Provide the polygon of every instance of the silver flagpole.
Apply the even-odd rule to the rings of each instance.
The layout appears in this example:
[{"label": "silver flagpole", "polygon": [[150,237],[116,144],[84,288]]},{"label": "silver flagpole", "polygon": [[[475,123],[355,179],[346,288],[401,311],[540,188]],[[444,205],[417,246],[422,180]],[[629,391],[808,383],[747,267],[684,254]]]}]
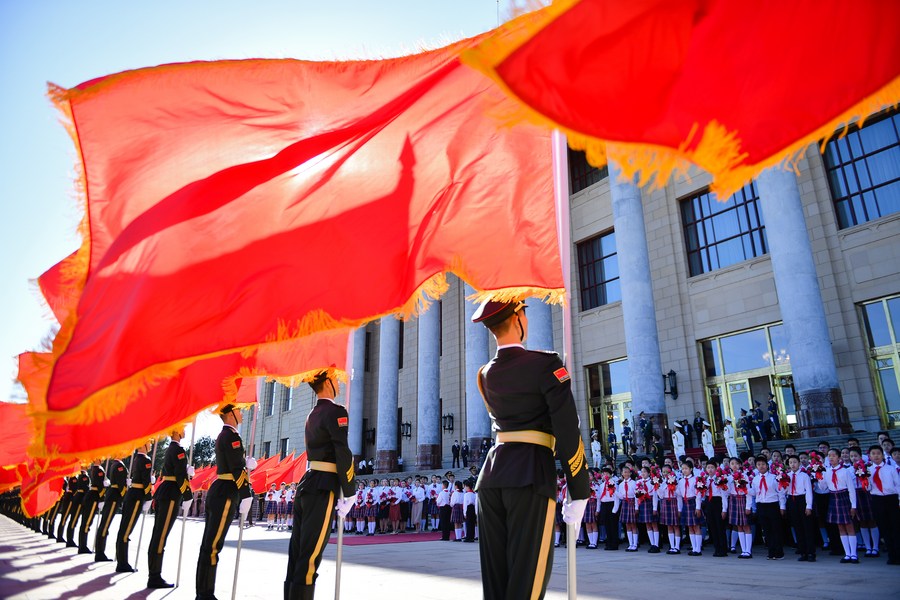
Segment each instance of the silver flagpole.
[{"label": "silver flagpole", "polygon": [[[146,514],[143,510],[143,500],[141,500],[141,523],[136,551],[136,556],[134,564],[134,570],[137,571],[140,553],[140,548],[146,515]],[[153,445],[151,461],[151,476],[153,476],[155,466],[155,462],[158,446],[158,439],[155,439]],[[152,491],[152,484],[148,483],[151,487]]]},{"label": "silver flagpole", "polygon": [[[559,249],[563,277],[567,294],[571,294],[571,273],[568,194],[568,162],[567,143],[564,135],[556,129],[552,135],[552,145],[554,184]],[[567,524],[567,588],[569,600],[575,600],[577,595],[576,541],[579,524]],[[567,296],[563,309],[562,319],[563,323],[563,363],[568,367],[568,360],[572,355],[572,320],[570,307]],[[570,493],[568,500],[572,500]]]},{"label": "silver flagpole", "polygon": [[[182,562],[183,549],[186,525],[186,511],[183,511],[182,518],[182,527],[177,570],[175,587],[178,587],[180,583],[180,577]],[[192,431],[191,446],[189,452],[189,456],[188,465],[193,466],[193,455],[196,436],[197,420],[197,416],[195,415],[192,425]]]},{"label": "silver flagpole", "polygon": [[[338,532],[336,550],[335,595],[335,600],[340,600],[340,589],[343,547],[344,518],[338,514],[337,524]],[[352,381],[355,374],[353,370],[354,333],[352,330],[348,338],[347,362],[349,373],[345,394],[345,408],[349,414],[352,386]],[[344,499],[343,490],[339,482],[339,499]]]},{"label": "silver flagpole", "polygon": [[[236,600],[236,592],[237,588],[240,557],[242,546],[244,523],[244,516],[239,511],[239,537],[237,546],[235,567],[234,572],[232,594],[232,600]],[[260,389],[258,384],[257,391],[257,401],[254,407],[254,412],[253,425],[251,431],[251,439],[250,448],[252,449],[255,442],[256,426],[256,421],[258,417]],[[253,497],[251,494],[251,505],[250,510],[252,510]],[[247,475],[249,481],[249,469]]]}]

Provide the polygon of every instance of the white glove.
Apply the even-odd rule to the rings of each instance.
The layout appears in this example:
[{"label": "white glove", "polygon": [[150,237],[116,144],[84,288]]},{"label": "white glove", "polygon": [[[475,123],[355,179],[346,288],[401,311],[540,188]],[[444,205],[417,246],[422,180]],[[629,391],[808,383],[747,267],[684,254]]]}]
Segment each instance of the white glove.
[{"label": "white glove", "polygon": [[246,466],[248,470],[249,471],[253,471],[257,467],[257,463],[256,459],[252,457],[248,457],[246,460]]},{"label": "white glove", "polygon": [[578,499],[580,500],[564,501],[562,509],[562,514],[564,522],[568,524],[577,524],[581,522],[587,503],[587,499]]},{"label": "white glove", "polygon": [[248,497],[241,500],[239,507],[239,513],[245,521],[249,514],[253,498],[252,497]]},{"label": "white glove", "polygon": [[148,514],[150,510],[152,501],[151,500],[147,500],[146,502],[145,500],[142,506],[142,511],[144,514]]},{"label": "white glove", "polygon": [[183,501],[181,507],[184,514],[187,514],[192,504],[192,500],[185,500],[187,501]]},{"label": "white glove", "polygon": [[150,481],[151,485],[154,485],[156,483],[156,479],[155,475],[151,475]]},{"label": "white glove", "polygon": [[103,501],[99,501],[98,504],[97,512],[100,513],[102,512],[104,506],[104,502]]},{"label": "white glove", "polygon": [[132,483],[132,479],[130,478],[126,478],[126,487],[130,487]]},{"label": "white glove", "polygon": [[189,478],[193,478],[195,474],[195,469],[192,465],[188,465],[187,468],[187,474]]},{"label": "white glove", "polygon": [[337,504],[336,509],[338,514],[340,518],[345,518],[350,511],[354,503],[355,498],[342,498],[337,500]]},{"label": "white glove", "polygon": [[106,477],[103,481],[103,486],[106,487],[110,487],[111,483],[109,479],[107,478]]}]

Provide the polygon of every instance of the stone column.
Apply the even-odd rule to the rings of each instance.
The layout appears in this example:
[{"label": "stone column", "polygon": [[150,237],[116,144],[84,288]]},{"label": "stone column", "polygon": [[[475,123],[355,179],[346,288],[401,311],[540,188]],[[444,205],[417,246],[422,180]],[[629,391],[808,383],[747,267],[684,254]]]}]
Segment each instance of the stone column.
[{"label": "stone column", "polygon": [[528,321],[528,337],[526,341],[526,345],[528,349],[537,350],[554,350],[553,332],[552,309],[550,305],[543,302],[537,298],[531,298],[526,302],[527,306],[526,310]]},{"label": "stone column", "polygon": [[[477,308],[475,303],[465,300],[465,366],[466,388],[466,431],[469,447],[469,463],[479,465],[482,459],[481,447],[483,440],[491,438],[491,423],[477,384],[477,374],[479,369],[490,360],[488,340],[489,332],[481,323],[472,323],[471,318]],[[467,283],[464,290],[466,298],[476,292]]]},{"label": "stone column", "polygon": [[397,442],[398,426],[397,417],[399,382],[399,344],[400,322],[392,316],[385,316],[380,321],[379,352],[377,419],[375,473],[397,472],[397,460],[398,453]]},{"label": "stone column", "polygon": [[851,431],[848,414],[843,404],[839,387],[837,371],[798,185],[794,174],[779,167],[772,167],[760,174],[757,182],[780,309],[787,337],[793,377],[799,428],[803,437],[811,437],[847,433]]},{"label": "stone column", "polygon": [[354,456],[354,464],[358,465],[359,461],[364,458],[363,427],[363,416],[365,381],[365,353],[366,327],[362,326],[353,333],[353,352],[350,376],[350,392],[348,412],[349,413],[348,442],[350,449]]},{"label": "stone column", "polygon": [[612,160],[609,164],[610,178],[610,187],[621,289],[623,321],[628,360],[629,386],[632,398],[632,410],[636,420],[643,410],[647,418],[652,417],[653,428],[665,447],[670,447],[670,439],[664,435],[668,425],[663,383],[657,324],[640,188],[631,181],[622,181],[619,167]]},{"label": "stone column", "polygon": [[416,464],[419,469],[434,469],[442,467],[441,453],[440,376],[440,324],[441,313],[436,303],[432,304],[418,319],[417,416],[416,430],[417,434],[417,455]]}]

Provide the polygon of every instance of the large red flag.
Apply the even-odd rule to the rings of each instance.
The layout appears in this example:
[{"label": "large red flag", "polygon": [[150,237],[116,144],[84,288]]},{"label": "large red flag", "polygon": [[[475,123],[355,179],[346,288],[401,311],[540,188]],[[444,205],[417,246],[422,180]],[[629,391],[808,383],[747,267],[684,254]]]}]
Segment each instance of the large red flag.
[{"label": "large red flag", "polygon": [[5,402],[0,402],[0,421],[3,427],[3,434],[0,438],[0,466],[18,465],[26,460],[27,452],[33,431],[33,423],[27,412],[29,405]]},{"label": "large red flag", "polygon": [[324,329],[355,325],[398,310],[412,311],[423,295],[438,296],[447,286],[441,274],[453,270],[479,290],[507,290],[508,296],[563,292],[552,195],[549,133],[529,126],[499,128],[495,115],[507,114],[514,104],[485,77],[461,65],[458,54],[478,41],[467,40],[446,48],[390,60],[322,63],[291,60],[256,60],[168,65],[104,77],[68,90],[53,88],[54,101],[71,119],[83,170],[87,210],[82,248],[71,261],[67,277],[79,289],[77,310],[67,312],[54,345],[54,365],[45,409],[51,418],[77,423],[110,417],[152,385],[173,376],[192,363],[227,353],[251,353],[263,343],[276,344]]},{"label": "large red flag", "polygon": [[900,101],[900,2],[889,0],[743,0],[559,0],[548,7],[509,22],[464,59],[485,72],[534,111],[530,116],[564,130],[573,146],[587,148],[590,162],[603,165],[607,141],[627,176],[639,170],[644,181],[656,174],[659,183],[674,170],[685,168],[685,158],[710,172],[724,199],[764,168],[796,156],[811,143],[828,137],[843,124]]},{"label": "large red flag", "polygon": [[303,477],[308,467],[307,451],[305,451],[296,458],[294,469],[290,477],[290,482],[299,482]]}]

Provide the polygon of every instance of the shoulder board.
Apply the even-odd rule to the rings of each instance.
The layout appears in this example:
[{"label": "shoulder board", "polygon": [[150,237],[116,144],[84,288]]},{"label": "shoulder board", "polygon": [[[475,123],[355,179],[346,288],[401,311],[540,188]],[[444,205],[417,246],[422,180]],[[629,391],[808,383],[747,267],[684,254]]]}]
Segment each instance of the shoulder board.
[{"label": "shoulder board", "polygon": [[559,355],[556,351],[550,350],[530,350],[529,348],[528,352],[533,353],[544,355],[550,355],[554,356],[559,357]]}]

